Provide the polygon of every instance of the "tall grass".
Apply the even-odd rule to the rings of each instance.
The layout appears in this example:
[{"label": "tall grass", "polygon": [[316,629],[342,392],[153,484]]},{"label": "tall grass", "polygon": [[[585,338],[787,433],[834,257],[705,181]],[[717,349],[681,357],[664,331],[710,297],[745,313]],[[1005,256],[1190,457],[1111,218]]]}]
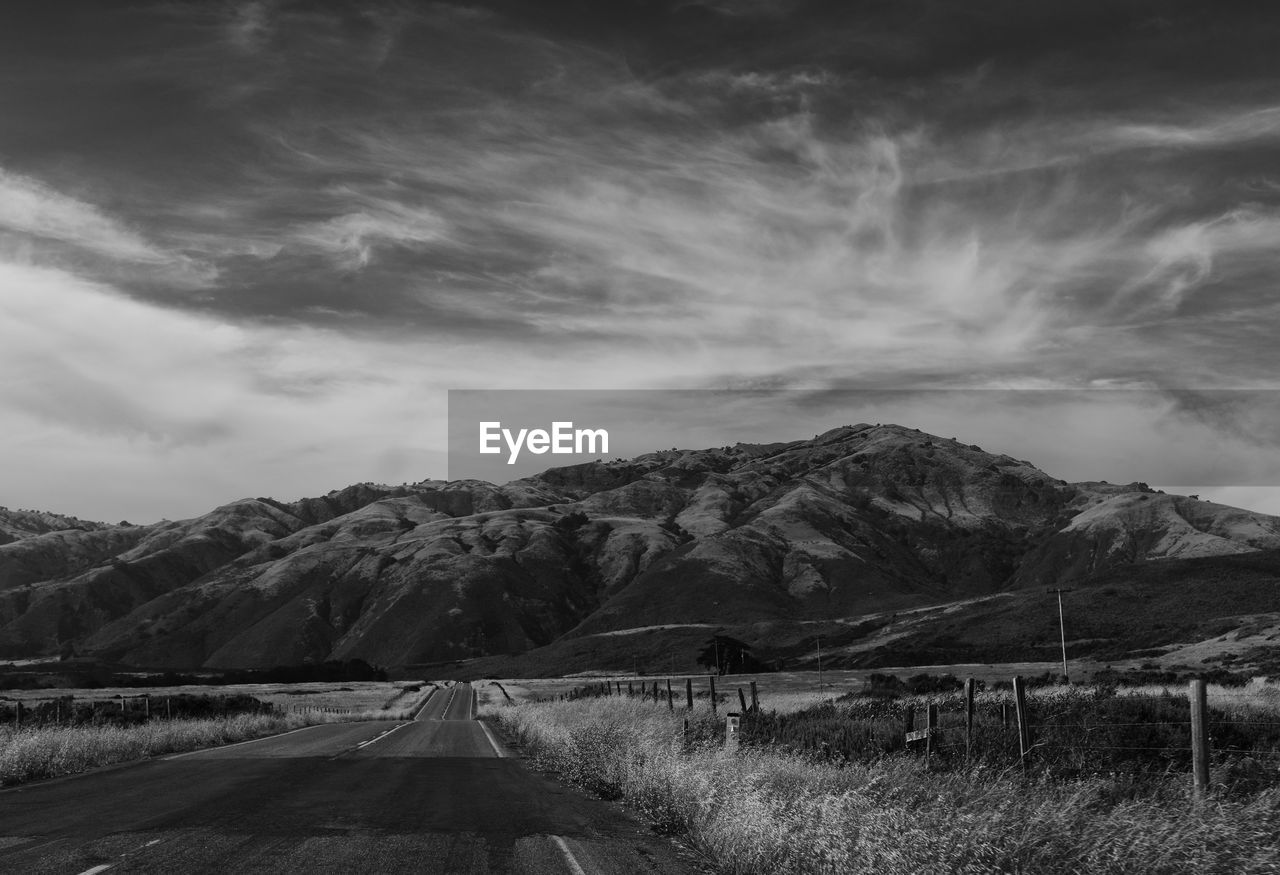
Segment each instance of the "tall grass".
[{"label": "tall grass", "polygon": [[339,715],[321,712],[294,714],[244,714],[206,719],[155,720],[128,725],[30,726],[15,729],[11,724],[0,729],[0,786],[6,787],[35,780],[70,775],[111,764],[239,742],[317,724],[369,720],[406,719],[406,712],[372,711]]},{"label": "tall grass", "polygon": [[[933,772],[917,757],[889,756],[867,763],[838,764],[764,748],[726,752],[713,742],[685,742],[681,713],[640,701],[614,698],[484,708],[482,716],[498,721],[540,763],[605,796],[622,799],[644,813],[660,829],[684,834],[726,873],[754,873],[1101,873],[1274,875],[1280,868],[1280,790],[1268,790],[1242,799],[1194,801],[1183,775],[1145,783],[1136,796],[1123,777],[1096,776],[1074,780],[1025,779],[1018,774],[982,767]],[[704,709],[691,721],[694,738],[714,739],[715,721]]]}]

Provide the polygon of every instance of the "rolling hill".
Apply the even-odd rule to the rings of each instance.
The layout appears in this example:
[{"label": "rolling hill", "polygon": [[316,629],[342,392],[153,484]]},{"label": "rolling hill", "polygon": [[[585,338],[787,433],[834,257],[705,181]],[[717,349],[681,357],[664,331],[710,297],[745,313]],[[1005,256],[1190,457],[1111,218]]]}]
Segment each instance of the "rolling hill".
[{"label": "rolling hill", "polygon": [[[500,486],[478,481],[429,481],[397,487],[363,484],[296,502],[246,498],[190,520],[139,526],[86,523],[49,514],[0,510],[0,655],[12,658],[74,654],[158,669],[235,668],[354,658],[389,667],[479,658],[480,667],[631,668],[638,652],[690,666],[700,644],[716,629],[729,630],[772,658],[805,659],[813,633],[832,635],[850,664],[893,664],[895,657],[934,662],[940,653],[990,653],[993,627],[1003,629],[1002,649],[1031,653],[1043,646],[1044,588],[1063,585],[1096,593],[1141,591],[1116,611],[1126,621],[1082,633],[1080,647],[1110,654],[1174,643],[1209,630],[1215,618],[1280,611],[1280,518],[1154,491],[1144,484],[1066,483],[1021,460],[900,425],[847,425],[806,440],[659,453],[556,469]],[[968,632],[946,625],[963,614]],[[1178,623],[1154,619],[1181,610]]]}]

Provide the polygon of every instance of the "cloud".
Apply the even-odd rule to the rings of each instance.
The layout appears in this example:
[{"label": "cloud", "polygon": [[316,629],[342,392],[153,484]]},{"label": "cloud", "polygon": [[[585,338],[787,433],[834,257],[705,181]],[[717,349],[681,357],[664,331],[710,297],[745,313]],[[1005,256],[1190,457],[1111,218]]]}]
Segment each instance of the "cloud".
[{"label": "cloud", "polygon": [[227,34],[232,44],[241,51],[252,53],[262,50],[269,40],[273,30],[271,19],[274,4],[260,0],[241,4],[234,12],[227,26]]},{"label": "cloud", "polygon": [[4,405],[88,434],[112,434],[170,444],[198,442],[218,432],[230,397],[216,390],[220,359],[234,355],[241,342],[239,331],[215,322],[147,307],[103,286],[51,268],[0,262],[0,360],[8,377],[0,390]]},{"label": "cloud", "polygon": [[316,223],[296,229],[291,235],[293,239],[305,245],[313,246],[334,255],[342,266],[352,269],[368,266],[375,247],[387,245],[429,244],[445,239],[448,225],[440,216],[428,209],[387,202],[369,211],[350,213],[320,223]]},{"label": "cloud", "polygon": [[783,17],[799,5],[799,0],[688,0],[682,5],[703,7],[733,18],[738,16],[772,18]]},{"label": "cloud", "polygon": [[159,249],[122,223],[106,215],[92,205],[59,193],[36,180],[0,169],[0,227],[16,233],[54,240],[79,247],[119,260],[158,265],[175,263],[175,257]]},{"label": "cloud", "polygon": [[[70,452],[104,441],[141,470],[142,447],[255,476],[322,491],[392,459],[436,452],[443,389],[461,387],[797,386],[815,388],[932,386],[1267,385],[1280,365],[1273,338],[1278,189],[1273,174],[1276,121],[1270,67],[1194,79],[1177,66],[1193,30],[1181,19],[1159,33],[1106,9],[1007,10],[995,29],[988,8],[918,3],[919,17],[837,5],[780,3],[644,4],[616,9],[497,2],[471,5],[170,4],[63,21],[60,37],[83,50],[73,58],[13,45],[23,81],[0,81],[13,115],[0,180],[0,300],[11,327],[0,330],[14,378],[0,394],[3,415]],[[1261,35],[1252,63],[1274,54]]]},{"label": "cloud", "polygon": [[1188,296],[1206,285],[1212,277],[1215,259],[1241,259],[1261,256],[1269,261],[1280,226],[1280,216],[1248,208],[1239,208],[1209,219],[1166,228],[1146,239],[1143,254],[1149,265],[1146,271],[1133,276],[1119,291],[1116,303],[1127,303],[1137,297],[1146,309],[1176,310]]},{"label": "cloud", "polygon": [[105,213],[92,204],[65,195],[34,179],[0,169],[0,251],[7,251],[9,256],[39,263],[80,267],[87,273],[99,272],[108,275],[133,277],[142,282],[159,282],[168,290],[208,287],[216,280],[217,270],[208,261],[164,248],[133,229],[126,223]]},{"label": "cloud", "polygon": [[1101,129],[1097,136],[1099,142],[1128,147],[1163,147],[1174,148],[1197,147],[1218,147],[1243,144],[1262,139],[1274,140],[1280,138],[1280,106],[1266,106],[1254,108],[1244,108],[1228,114],[1215,111],[1209,118],[1179,123],[1124,123]]}]

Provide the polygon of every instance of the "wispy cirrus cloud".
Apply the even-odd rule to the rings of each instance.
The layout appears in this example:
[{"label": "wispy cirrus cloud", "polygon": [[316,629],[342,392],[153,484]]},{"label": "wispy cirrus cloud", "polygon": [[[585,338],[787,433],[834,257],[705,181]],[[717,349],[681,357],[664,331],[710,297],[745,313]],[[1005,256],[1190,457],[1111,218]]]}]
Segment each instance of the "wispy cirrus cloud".
[{"label": "wispy cirrus cloud", "polygon": [[[118,333],[137,342],[171,333],[145,364],[63,320],[23,318],[46,348],[41,387],[7,395],[9,408],[65,431],[67,446],[118,410],[117,438],[203,447],[215,459],[298,422],[339,451],[360,455],[365,433],[335,424],[345,406],[385,425],[399,404],[430,420],[442,408],[441,386],[640,386],[1268,386],[1280,371],[1272,294],[1280,269],[1270,250],[1280,206],[1272,36],[1280,36],[1280,17],[1180,2],[1156,19],[1137,3],[1061,7],[917,0],[898,8],[819,2],[536,4],[495,1],[451,4],[140,3],[123,15],[90,3],[37,33],[0,39],[21,78],[0,71],[0,99],[13,123],[0,130],[0,254],[6,284],[32,283],[79,314],[130,313]],[[212,433],[178,390],[184,383],[206,398],[225,398]],[[194,338],[224,329],[239,339],[225,350]]]},{"label": "wispy cirrus cloud", "polygon": [[227,34],[230,41],[235,47],[245,52],[252,53],[262,50],[266,45],[273,31],[272,20],[275,4],[264,0],[251,0],[240,5],[232,10],[227,26]]},{"label": "wispy cirrus cloud", "polygon": [[61,193],[35,179],[0,169],[0,228],[20,237],[38,238],[89,251],[114,260],[158,266],[193,268],[193,262],[181,255],[164,250],[117,218],[111,217],[92,204]]},{"label": "wispy cirrus cloud", "polygon": [[1100,130],[1098,136],[1099,141],[1130,147],[1217,147],[1242,144],[1264,139],[1273,140],[1280,139],[1280,107],[1276,106],[1244,107],[1234,113],[1207,112],[1205,118],[1188,120],[1181,123],[1172,122],[1122,123]]},{"label": "wispy cirrus cloud", "polygon": [[325,221],[296,228],[289,235],[292,240],[332,254],[341,266],[356,268],[368,266],[377,247],[399,245],[408,246],[434,243],[446,239],[448,225],[440,216],[427,208],[386,201],[370,209],[346,214]]}]

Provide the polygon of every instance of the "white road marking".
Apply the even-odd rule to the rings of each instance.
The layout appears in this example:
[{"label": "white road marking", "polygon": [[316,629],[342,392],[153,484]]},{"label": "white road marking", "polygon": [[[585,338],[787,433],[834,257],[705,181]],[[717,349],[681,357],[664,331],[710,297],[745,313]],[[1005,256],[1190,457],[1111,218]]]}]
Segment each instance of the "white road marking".
[{"label": "white road marking", "polygon": [[411,714],[411,718],[415,720],[419,719],[430,703],[435,694],[440,691],[440,687],[433,687],[415,711]]},{"label": "white road marking", "polygon": [[565,859],[570,871],[574,875],[586,875],[585,871],[577,861],[568,846],[566,842],[561,836],[554,835],[550,837],[560,850]]},{"label": "white road marking", "polygon": [[362,749],[379,741],[405,726],[410,725],[407,723],[401,723],[394,727],[381,733],[372,739],[367,740],[356,745],[356,749]]},{"label": "white road marking", "polygon": [[502,758],[506,757],[506,755],[493,736],[487,724],[482,721],[478,721],[487,739],[491,745],[497,757]]},{"label": "white road marking", "polygon": [[154,845],[160,843],[161,839],[156,839],[146,843],[143,847],[149,847]]},{"label": "white road marking", "polygon": [[110,868],[112,864],[102,864],[83,871],[78,875],[95,875]]},{"label": "white road marking", "polygon": [[222,750],[243,745],[276,739],[295,733],[328,725],[339,725],[337,724],[314,724],[285,732],[261,737],[231,744],[208,748],[204,748],[183,753],[175,754],[161,758],[166,761],[211,751]]}]

